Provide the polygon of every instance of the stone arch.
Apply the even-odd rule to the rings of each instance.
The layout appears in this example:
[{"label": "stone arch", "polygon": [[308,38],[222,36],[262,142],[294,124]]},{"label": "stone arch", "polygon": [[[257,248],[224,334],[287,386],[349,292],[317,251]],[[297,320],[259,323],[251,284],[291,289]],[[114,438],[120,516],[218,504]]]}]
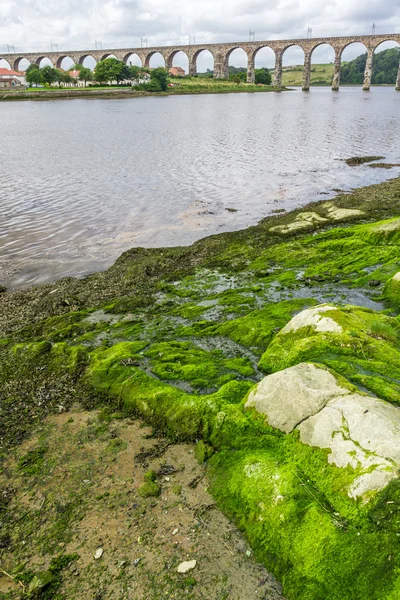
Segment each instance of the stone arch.
[{"label": "stone arch", "polygon": [[[295,86],[302,85],[303,90],[307,91],[309,88],[310,60],[310,53],[298,43],[294,42],[283,47],[281,52],[280,59],[282,68],[284,75],[283,85]],[[287,50],[293,49],[293,50],[288,57]],[[299,49],[302,53],[302,57],[300,57]],[[304,67],[300,66],[304,61]],[[290,64],[285,65],[285,61]]]},{"label": "stone arch", "polygon": [[[209,62],[209,56],[212,60],[212,70],[214,70],[214,77],[216,76],[215,71],[215,57],[212,51],[207,48],[200,48],[192,55],[189,61],[189,74],[194,77],[197,73],[197,63],[200,55],[203,55],[203,59],[205,63]],[[203,54],[206,53],[206,55]],[[210,65],[211,67],[211,62]],[[207,69],[208,71],[208,66]]]},{"label": "stone arch", "polygon": [[[320,82],[324,84],[324,82],[329,81],[329,83],[333,88],[333,83],[335,79],[336,68],[336,60],[337,52],[331,43],[322,41],[313,46],[310,52],[310,84],[318,85]],[[316,51],[324,49],[329,48],[330,59],[327,63],[327,56],[323,56],[321,60],[315,56]],[[322,64],[322,68],[318,72],[314,72],[313,64]]]},{"label": "stone arch", "polygon": [[349,48],[354,45],[363,46],[368,53],[368,51],[369,49],[364,42],[363,42],[356,39],[355,40],[351,40],[346,43],[340,49],[340,55],[343,60],[343,53]]},{"label": "stone arch", "polygon": [[22,66],[21,65],[22,61],[26,61],[29,62],[29,65],[32,64],[31,61],[30,61],[23,56],[21,56],[14,59],[12,67],[14,70],[18,71],[22,70]]},{"label": "stone arch", "polygon": [[[189,72],[189,64],[190,62],[188,54],[184,50],[178,49],[170,53],[166,58],[165,62],[168,69],[172,68],[174,66],[179,66],[185,70],[185,74]],[[178,65],[173,65],[175,57],[178,57]]]},{"label": "stone arch", "polygon": [[[44,55],[43,56],[39,56],[35,61],[36,64],[41,68],[44,66],[55,66],[53,62],[48,56]],[[42,61],[48,61],[47,64],[41,65]]]},{"label": "stone arch", "polygon": [[75,64],[73,59],[68,55],[67,54],[59,56],[56,62],[56,67],[59,69],[65,68],[62,65],[62,64],[65,59],[69,59],[70,60],[72,64],[64,70],[70,70],[74,64]]},{"label": "stone arch", "polygon": [[[369,91],[372,77],[373,56],[374,54],[373,47],[368,47],[362,42],[356,39],[348,42],[340,48],[341,72],[341,78],[344,83],[352,85],[362,85],[365,91]],[[356,51],[353,57],[349,56],[349,62],[354,59],[358,58],[365,55],[365,65],[363,73],[352,73],[347,66],[343,64],[344,60],[346,57],[346,51],[352,46],[359,46],[358,54]],[[359,52],[363,46],[364,51]]]},{"label": "stone arch", "polygon": [[97,61],[92,54],[87,53],[79,57],[78,64],[86,66],[87,66],[87,64],[85,65],[85,61],[90,60],[88,61],[92,62],[92,67],[88,67],[92,69],[94,68],[94,67],[97,63]]},{"label": "stone arch", "polygon": [[[255,83],[255,70],[258,68],[268,68],[269,70],[276,69],[277,60],[277,56],[276,52],[273,47],[266,44],[264,44],[255,49],[249,58],[247,80],[248,83]],[[264,51],[268,51],[268,56]]]},{"label": "stone arch", "polygon": [[387,40],[382,40],[374,47],[374,57],[381,52],[385,50],[397,50],[396,65],[390,72],[386,74],[386,77],[381,77],[381,74],[376,66],[375,57],[372,72],[372,77],[371,82],[374,84],[393,84],[396,86],[396,90],[400,91],[400,41],[391,39]]},{"label": "stone arch", "polygon": [[271,46],[265,44],[256,48],[253,53],[251,58],[255,63],[258,57],[259,58],[260,58],[260,54],[259,56],[260,51],[265,50],[272,52],[274,61],[275,64],[276,58],[276,53],[275,49]]},{"label": "stone arch", "polygon": [[[165,58],[161,52],[157,51],[153,51],[149,53],[148,53],[145,59],[144,67],[149,68],[152,66],[150,65],[151,59],[155,56],[157,56],[157,62],[160,62],[159,56],[163,59],[164,65],[160,64],[155,65],[158,66],[162,66],[166,67],[166,62]],[[155,68],[156,67],[151,67],[153,68]]]},{"label": "stone arch", "polygon": [[233,66],[235,65],[230,65],[230,60],[233,53],[239,50],[241,53],[242,61],[239,61],[244,63],[243,66],[246,70],[246,72],[248,68],[249,58],[247,52],[242,47],[238,45],[229,49],[226,53],[225,57],[224,66],[224,73],[226,78],[229,78],[229,66]]},{"label": "stone arch", "polygon": [[[129,52],[123,57],[123,61],[125,64],[138,66],[142,67],[143,66],[143,62],[141,57],[140,57],[138,53],[134,52]],[[135,60],[135,62],[133,62],[132,57],[137,57],[133,60]],[[136,64],[139,63],[141,64]]]},{"label": "stone arch", "polygon": [[107,60],[105,59],[112,58],[117,58],[112,52],[108,52],[106,53],[101,57],[100,61]]}]

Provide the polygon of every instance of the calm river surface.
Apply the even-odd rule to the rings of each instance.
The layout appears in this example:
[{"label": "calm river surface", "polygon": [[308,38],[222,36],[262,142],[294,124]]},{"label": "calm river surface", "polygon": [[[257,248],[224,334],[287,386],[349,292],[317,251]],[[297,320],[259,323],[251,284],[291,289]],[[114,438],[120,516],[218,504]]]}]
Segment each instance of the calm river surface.
[{"label": "calm river surface", "polygon": [[384,171],[366,167],[350,168],[338,159],[356,155],[384,155],[389,162],[400,162],[400,94],[389,88],[373,88],[369,94],[358,88],[345,88],[336,94],[325,88],[313,88],[308,94],[297,91],[283,93],[211,95],[112,100],[82,100],[5,103],[0,105],[1,129],[0,201],[0,284],[15,288],[56,279],[66,275],[82,275],[107,267],[125,250],[133,246],[185,245],[209,234],[246,227],[277,209],[291,209],[310,201],[332,197],[334,188],[347,189],[380,181],[397,175],[399,170]]}]

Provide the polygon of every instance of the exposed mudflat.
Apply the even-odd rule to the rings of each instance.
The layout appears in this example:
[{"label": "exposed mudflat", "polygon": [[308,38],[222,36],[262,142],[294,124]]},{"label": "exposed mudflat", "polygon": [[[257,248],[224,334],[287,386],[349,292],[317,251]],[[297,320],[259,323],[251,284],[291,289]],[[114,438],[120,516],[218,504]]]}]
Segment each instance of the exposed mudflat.
[{"label": "exposed mudflat", "polygon": [[[204,469],[195,459],[195,444],[174,443],[154,436],[152,430],[140,421],[131,419],[105,420],[98,411],[84,411],[75,406],[70,412],[48,417],[32,438],[26,441],[5,464],[0,479],[0,488],[11,493],[10,509],[18,533],[10,549],[5,539],[0,546],[1,570],[14,573],[14,579],[0,572],[0,598],[19,598],[30,572],[40,572],[48,569],[52,558],[58,555],[74,557],[59,574],[59,583],[54,586],[52,594],[40,597],[91,600],[109,599],[122,600],[204,599],[211,600],[283,599],[279,583],[255,560],[245,539],[218,509],[207,490],[208,482]],[[148,470],[155,470],[161,491],[158,497],[143,498],[138,491]],[[177,572],[178,564],[196,559],[196,567],[184,575]],[[101,558],[93,558],[100,547],[103,551]],[[18,563],[21,567],[20,576],[14,572]]]}]

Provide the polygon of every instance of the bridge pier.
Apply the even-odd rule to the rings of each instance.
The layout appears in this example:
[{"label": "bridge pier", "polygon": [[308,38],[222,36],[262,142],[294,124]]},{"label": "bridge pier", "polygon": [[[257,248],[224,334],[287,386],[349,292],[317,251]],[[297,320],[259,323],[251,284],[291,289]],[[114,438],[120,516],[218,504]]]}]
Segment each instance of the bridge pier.
[{"label": "bridge pier", "polygon": [[276,54],[276,58],[274,74],[273,83],[274,87],[281,89],[282,87],[282,59],[283,55],[282,51],[277,51]]},{"label": "bridge pier", "polygon": [[194,56],[189,56],[189,73],[190,77],[195,77],[197,73],[197,58],[194,54]]},{"label": "bridge pier", "polygon": [[372,71],[374,54],[374,50],[370,48],[368,51],[367,60],[364,75],[364,79],[363,90],[366,91],[370,91],[372,75]]},{"label": "bridge pier", "polygon": [[248,58],[247,73],[247,83],[252,84],[256,83],[255,82],[255,62],[253,58]]},{"label": "bridge pier", "polygon": [[305,52],[303,77],[302,88],[303,91],[309,91],[310,87],[311,69],[311,53],[306,53]]},{"label": "bridge pier", "polygon": [[215,55],[214,62],[214,79],[228,79],[229,75],[229,71],[228,60],[227,56],[219,52]]},{"label": "bridge pier", "polygon": [[341,70],[341,51],[337,50],[335,54],[334,71],[332,82],[332,91],[339,91],[340,82]]},{"label": "bridge pier", "polygon": [[400,91],[400,64],[399,66],[397,77],[396,84],[396,90],[399,91]]}]

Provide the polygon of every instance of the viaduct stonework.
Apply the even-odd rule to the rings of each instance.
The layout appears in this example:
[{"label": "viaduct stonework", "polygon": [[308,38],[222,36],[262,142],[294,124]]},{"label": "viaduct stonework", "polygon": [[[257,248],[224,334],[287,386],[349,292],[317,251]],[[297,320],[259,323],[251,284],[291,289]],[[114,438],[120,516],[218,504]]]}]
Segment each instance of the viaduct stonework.
[{"label": "viaduct stonework", "polygon": [[[341,61],[343,50],[352,43],[363,43],[368,53],[365,71],[363,89],[369,91],[371,83],[374,52],[381,43],[388,41],[394,41],[400,44],[400,33],[396,34],[355,36],[288,40],[272,40],[255,42],[170,46],[142,48],[134,48],[61,52],[13,54],[0,54],[0,59],[6,59],[14,69],[18,70],[22,59],[26,59],[31,63],[40,64],[42,59],[48,58],[55,67],[61,68],[62,61],[68,57],[72,59],[74,63],[82,64],[85,59],[90,56],[97,62],[112,55],[128,64],[133,53],[139,57],[143,66],[149,66],[151,57],[158,52],[162,55],[168,68],[172,67],[174,58],[179,52],[185,53],[189,62],[189,74],[193,76],[197,71],[197,59],[202,52],[207,50],[212,54],[214,61],[214,78],[219,79],[228,78],[229,55],[236,49],[243,49],[247,55],[247,83],[254,83],[255,77],[255,58],[259,50],[263,48],[271,48],[275,54],[274,86],[278,89],[282,87],[282,59],[286,50],[293,46],[298,46],[303,49],[305,58],[304,63],[303,90],[308,92],[310,85],[311,61],[313,52],[316,48],[324,44],[330,45],[335,53],[334,72],[331,90],[338,91],[340,83]],[[400,64],[395,88],[400,91]]]}]

